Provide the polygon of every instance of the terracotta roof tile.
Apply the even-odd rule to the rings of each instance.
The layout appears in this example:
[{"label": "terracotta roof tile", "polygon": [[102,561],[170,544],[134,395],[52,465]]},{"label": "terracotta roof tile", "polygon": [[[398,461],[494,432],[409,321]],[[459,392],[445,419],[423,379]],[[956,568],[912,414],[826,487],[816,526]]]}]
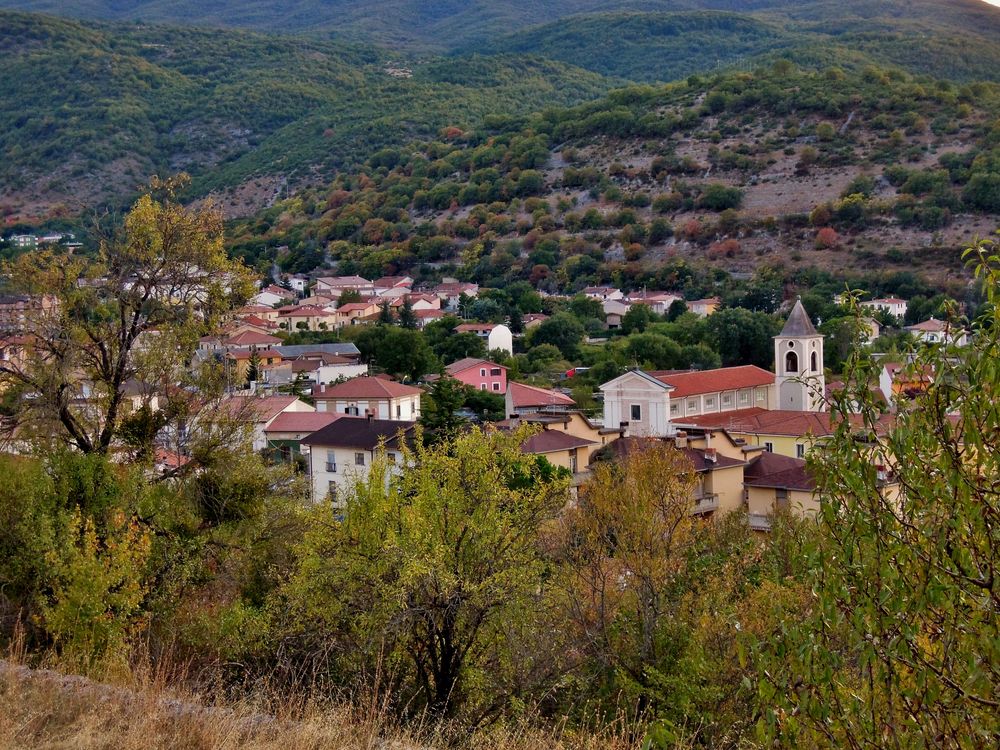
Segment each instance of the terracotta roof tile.
[{"label": "terracotta roof tile", "polygon": [[660,371],[648,373],[658,380],[673,387],[670,394],[672,398],[680,398],[697,395],[762,386],[771,385],[775,382],[775,374],[752,365],[748,365],[711,370],[680,373]]},{"label": "terracotta roof tile", "polygon": [[323,400],[342,398],[355,398],[362,399],[366,398],[383,399],[411,396],[424,393],[420,388],[382,379],[377,377],[361,376],[333,385],[314,387],[312,393],[313,398]]}]

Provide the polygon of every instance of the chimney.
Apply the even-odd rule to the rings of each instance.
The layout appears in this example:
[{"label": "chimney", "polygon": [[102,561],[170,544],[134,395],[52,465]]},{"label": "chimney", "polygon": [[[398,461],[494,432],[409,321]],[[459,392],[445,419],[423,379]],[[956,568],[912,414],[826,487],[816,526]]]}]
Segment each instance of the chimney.
[{"label": "chimney", "polygon": [[706,448],[704,452],[704,458],[706,462],[711,463],[717,463],[717,450],[713,448]]},{"label": "chimney", "polygon": [[678,431],[675,436],[675,446],[680,449],[687,448],[688,444],[688,434],[684,431]]}]

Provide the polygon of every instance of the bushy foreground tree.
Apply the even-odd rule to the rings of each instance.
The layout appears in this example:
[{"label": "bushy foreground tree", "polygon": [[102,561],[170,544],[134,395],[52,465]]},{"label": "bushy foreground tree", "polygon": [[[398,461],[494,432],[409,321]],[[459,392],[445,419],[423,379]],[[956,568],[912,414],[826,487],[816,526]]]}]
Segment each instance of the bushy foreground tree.
[{"label": "bushy foreground tree", "polygon": [[[1000,242],[993,238],[966,251],[988,298],[984,313],[971,322],[972,346],[936,344],[915,351],[907,368],[910,380],[925,383],[911,402],[902,401],[893,428],[883,437],[875,431],[882,409],[870,396],[868,384],[877,377],[872,364],[858,356],[848,363],[847,374],[857,384],[834,403],[835,412],[861,411],[861,425],[843,421],[815,464],[824,501],[820,530],[805,548],[808,578],[813,595],[801,618],[788,619],[775,641],[761,644],[763,729],[789,747],[872,748],[995,748],[1000,729],[1000,444]],[[968,323],[953,313],[956,329]]]},{"label": "bushy foreground tree", "polygon": [[[212,330],[226,312],[246,298],[253,287],[243,266],[228,259],[223,246],[222,213],[207,205],[193,209],[176,203],[175,194],[187,179],[183,177],[154,182],[136,201],[122,224],[103,232],[97,257],[69,256],[52,251],[24,254],[2,267],[8,291],[31,295],[38,305],[26,322],[28,341],[24,359],[0,361],[0,386],[23,394],[16,413],[22,424],[42,424],[42,432],[51,433],[53,426],[66,442],[83,453],[107,454],[116,440],[124,411],[126,385],[133,379],[149,384],[176,383],[179,370],[194,351],[199,337]],[[85,396],[86,408],[80,408],[74,401]]]}]

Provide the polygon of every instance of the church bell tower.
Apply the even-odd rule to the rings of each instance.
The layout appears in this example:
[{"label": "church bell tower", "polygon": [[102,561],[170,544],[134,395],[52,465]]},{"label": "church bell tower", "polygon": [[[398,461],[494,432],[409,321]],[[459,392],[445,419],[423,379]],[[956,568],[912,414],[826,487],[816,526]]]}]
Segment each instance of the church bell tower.
[{"label": "church bell tower", "polygon": [[823,366],[823,336],[817,332],[799,299],[795,304],[780,334],[774,338],[776,385],[779,409],[802,411],[826,411],[825,378]]}]

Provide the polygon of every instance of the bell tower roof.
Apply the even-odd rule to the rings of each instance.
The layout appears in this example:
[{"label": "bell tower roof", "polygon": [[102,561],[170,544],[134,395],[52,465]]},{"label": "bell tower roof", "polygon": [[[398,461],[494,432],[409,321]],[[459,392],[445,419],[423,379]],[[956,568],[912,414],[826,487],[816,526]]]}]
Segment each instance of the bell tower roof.
[{"label": "bell tower roof", "polygon": [[796,337],[808,337],[817,336],[818,334],[802,304],[801,299],[797,299],[795,304],[792,309],[779,336],[783,338]]}]

